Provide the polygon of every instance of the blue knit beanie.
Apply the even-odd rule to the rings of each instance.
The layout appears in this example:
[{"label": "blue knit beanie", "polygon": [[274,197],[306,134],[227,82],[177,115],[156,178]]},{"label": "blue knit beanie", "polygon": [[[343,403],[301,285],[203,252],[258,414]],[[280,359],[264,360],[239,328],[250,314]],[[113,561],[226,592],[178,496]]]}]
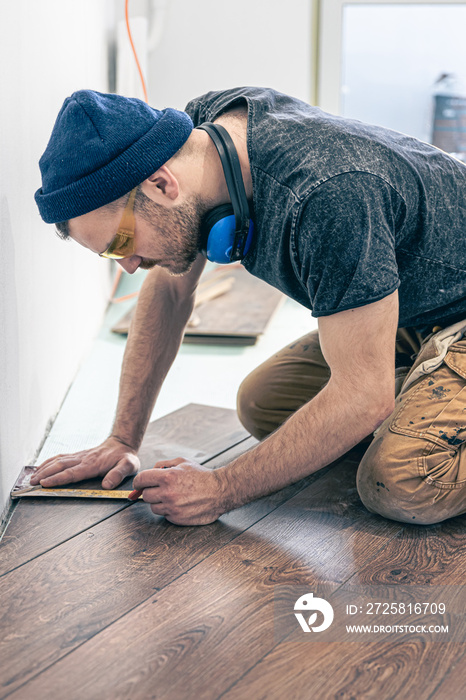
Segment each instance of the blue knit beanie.
[{"label": "blue knit beanie", "polygon": [[186,113],[171,109],[160,111],[135,98],[127,98],[114,94],[104,94],[88,90],[82,90],[74,93],[66,99],[59,113],[46,149],[39,163],[42,176],[42,187],[34,194],[42,219],[48,223],[55,223],[82,215],[118,199],[152,174],[176,153],[187,140],[193,128],[192,121]]}]

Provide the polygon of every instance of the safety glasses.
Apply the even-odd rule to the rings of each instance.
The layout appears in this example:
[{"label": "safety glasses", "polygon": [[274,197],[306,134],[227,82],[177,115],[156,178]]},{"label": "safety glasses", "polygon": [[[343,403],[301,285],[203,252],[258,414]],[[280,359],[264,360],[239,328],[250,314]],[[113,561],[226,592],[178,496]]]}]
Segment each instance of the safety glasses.
[{"label": "safety glasses", "polygon": [[137,186],[131,192],[123,213],[117,232],[111,243],[105,251],[99,254],[101,257],[113,259],[121,259],[131,257],[134,253],[134,231],[135,227],[134,204],[137,190]]}]

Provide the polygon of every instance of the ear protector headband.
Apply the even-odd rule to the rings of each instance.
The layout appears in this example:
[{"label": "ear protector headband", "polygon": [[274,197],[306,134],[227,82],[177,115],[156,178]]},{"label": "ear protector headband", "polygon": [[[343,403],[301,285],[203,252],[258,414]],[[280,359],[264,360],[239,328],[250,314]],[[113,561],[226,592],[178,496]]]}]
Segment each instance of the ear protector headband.
[{"label": "ear protector headband", "polygon": [[250,216],[250,212],[242,177],[240,164],[237,152],[233,142],[227,130],[220,125],[207,122],[196,128],[206,130],[213,142],[219,155],[223,169],[231,203],[218,206],[206,214],[201,223],[201,251],[210,261],[222,264],[226,264],[242,260],[249,250],[253,236],[253,223]]}]

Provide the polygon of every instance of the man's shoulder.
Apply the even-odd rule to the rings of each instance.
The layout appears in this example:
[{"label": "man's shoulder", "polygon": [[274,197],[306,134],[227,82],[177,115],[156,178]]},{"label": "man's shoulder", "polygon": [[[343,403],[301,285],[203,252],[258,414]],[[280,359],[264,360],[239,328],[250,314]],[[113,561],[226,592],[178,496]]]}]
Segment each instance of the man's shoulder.
[{"label": "man's shoulder", "polygon": [[242,104],[245,104],[246,98],[244,94],[244,88],[233,88],[228,90],[216,91],[211,91],[194,98],[186,105],[185,110],[191,118],[196,126],[205,121],[213,121],[215,117],[229,109],[233,108]]},{"label": "man's shoulder", "polygon": [[253,106],[256,110],[263,106],[265,111],[271,111],[286,103],[297,103],[309,109],[313,108],[297,99],[268,87],[243,86],[217,91],[211,91],[194,98],[186,105],[185,110],[192,119],[196,126],[204,121],[212,121],[223,113],[241,107],[248,107]]}]

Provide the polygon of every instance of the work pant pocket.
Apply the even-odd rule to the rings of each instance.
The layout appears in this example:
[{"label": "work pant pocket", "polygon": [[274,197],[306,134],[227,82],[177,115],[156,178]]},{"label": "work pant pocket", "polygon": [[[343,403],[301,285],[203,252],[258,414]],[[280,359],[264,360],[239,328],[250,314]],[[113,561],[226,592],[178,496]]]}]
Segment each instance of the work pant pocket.
[{"label": "work pant pocket", "polygon": [[417,446],[416,453],[411,455],[418,471],[418,475],[428,483],[434,484],[441,489],[461,488],[466,482],[466,454],[464,450],[464,444],[466,440],[466,340],[452,345],[442,365],[410,388],[398,398],[396,410],[389,420],[389,429],[392,433],[417,438],[413,443]]}]

